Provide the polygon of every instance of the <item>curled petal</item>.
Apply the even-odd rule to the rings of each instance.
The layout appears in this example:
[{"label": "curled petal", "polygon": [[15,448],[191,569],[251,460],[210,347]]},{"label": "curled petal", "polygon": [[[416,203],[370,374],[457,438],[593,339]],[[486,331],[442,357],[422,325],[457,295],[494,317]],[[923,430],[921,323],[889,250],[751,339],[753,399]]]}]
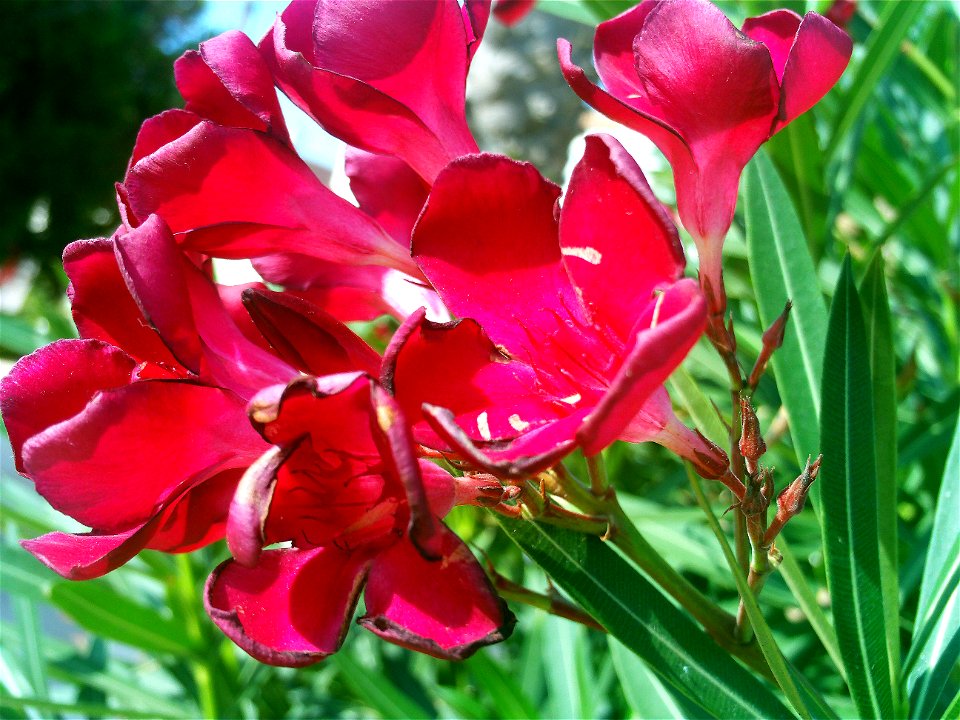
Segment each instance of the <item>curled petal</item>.
[{"label": "curled petal", "polygon": [[436,561],[427,560],[409,543],[400,541],[376,558],[371,567],[365,592],[366,613],[358,622],[379,636],[397,644],[444,659],[465,659],[481,647],[506,639],[511,633],[516,620],[505,603],[496,595],[480,565],[459,538],[448,529],[442,527],[442,558]]},{"label": "curled petal", "polygon": [[616,439],[639,411],[647,399],[680,363],[703,332],[706,322],[706,304],[694,281],[684,278],[664,291],[656,302],[651,303],[635,328],[635,340],[629,353],[607,391],[577,434],[578,440],[588,456],[597,453]]},{"label": "curled petal", "polygon": [[54,532],[35,539],[22,541],[22,545],[42,563],[67,579],[86,580],[101,576],[125,563],[145,547],[171,552],[183,552],[195,549],[221,538],[223,534],[223,525],[230,494],[237,481],[236,471],[228,471],[186,491],[145,522],[115,533],[94,532],[78,534]]},{"label": "curled petal", "polygon": [[78,240],[67,246],[63,255],[64,269],[70,281],[67,292],[70,299],[73,317],[82,337],[99,339],[123,349],[139,361],[149,361],[173,368],[180,368],[179,364],[154,328],[150,327],[130,293],[118,264],[113,240],[108,239]]},{"label": "curled petal", "polygon": [[231,500],[226,529],[226,539],[228,547],[235,560],[241,565],[253,567],[260,558],[262,548],[265,543],[265,527],[272,497],[276,484],[278,470],[298,445],[294,444],[285,448],[275,446],[270,448],[245,471]]},{"label": "curled petal", "polygon": [[360,553],[348,553],[331,546],[309,550],[280,549],[263,552],[255,568],[247,568],[231,560],[224,562],[207,579],[204,596],[205,608],[217,626],[242,649],[259,661],[276,666],[299,667],[314,663],[334,653],[343,642],[370,561]]},{"label": "curled petal", "polygon": [[248,128],[266,132],[290,145],[289,137],[269,70],[252,41],[240,31],[229,31],[200,44],[199,51],[188,51],[176,61],[174,68],[177,86],[186,103],[187,110],[223,125]]},{"label": "curled petal", "polygon": [[836,83],[846,68],[852,52],[852,40],[847,34],[827,19],[811,11],[805,15],[800,25],[784,69],[782,81],[782,96],[778,130],[818,102]]},{"label": "curled petal", "polygon": [[119,349],[97,340],[59,340],[19,360],[5,377],[0,380],[0,412],[14,453],[16,469],[25,473],[22,454],[24,443],[47,428],[80,413],[98,392],[128,385],[136,368],[136,361]]}]

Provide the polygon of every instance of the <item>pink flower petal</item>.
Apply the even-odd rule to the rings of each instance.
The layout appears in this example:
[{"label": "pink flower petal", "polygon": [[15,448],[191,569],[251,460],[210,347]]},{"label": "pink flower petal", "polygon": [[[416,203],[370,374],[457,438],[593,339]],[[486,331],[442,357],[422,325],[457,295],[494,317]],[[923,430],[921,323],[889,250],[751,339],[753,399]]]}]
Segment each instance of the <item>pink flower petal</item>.
[{"label": "pink flower petal", "polygon": [[171,552],[186,552],[222,538],[227,505],[238,478],[236,471],[227,471],[185,492],[146,521],[120,532],[109,534],[95,532],[79,534],[55,532],[20,543],[42,563],[64,577],[73,580],[87,580],[101,576],[125,563],[145,547]]},{"label": "pink flower petal", "polygon": [[588,136],[584,156],[572,174],[560,218],[560,242],[565,266],[591,310],[622,339],[626,338],[656,288],[675,281],[682,273],[685,261],[676,228],[663,207],[655,198],[635,161],[614,138],[604,135]]},{"label": "pink flower petal", "polygon": [[97,340],[59,340],[19,360],[5,377],[0,380],[0,408],[7,433],[14,452],[15,466],[19,472],[24,472],[22,450],[25,442],[45,429],[80,413],[98,391],[129,385],[137,362],[119,349]]},{"label": "pink flower petal", "polygon": [[422,313],[414,316],[396,333],[385,355],[383,380],[386,386],[394,390],[398,402],[412,423],[417,441],[429,446],[444,449],[448,447],[424,420],[421,405],[428,403],[449,409],[466,435],[476,442],[515,438],[528,429],[562,417],[569,409],[554,398],[537,390],[539,384],[536,372],[528,364],[509,360],[500,353],[475,321],[469,319],[447,324],[438,324],[424,320]]},{"label": "pink flower petal", "polygon": [[576,434],[588,417],[591,408],[585,407],[555,421],[541,424],[529,431],[521,433],[514,439],[501,442],[475,442],[461,425],[462,419],[455,418],[450,411],[438,406],[424,405],[424,414],[433,429],[447,445],[470,463],[499,477],[527,478],[551,467],[577,447]]},{"label": "pink flower petal", "polygon": [[315,375],[322,375],[340,372],[363,371],[372,375],[377,373],[380,365],[380,357],[373,349],[338,320],[312,305],[298,298],[276,292],[249,290],[244,293],[244,304],[257,326],[280,356],[303,372]]},{"label": "pink flower petal", "polygon": [[181,137],[203,120],[201,116],[187,110],[171,109],[161,113],[144,121],[141,125],[129,163],[128,169],[134,166],[139,160],[152,154],[169,143]]},{"label": "pink flower petal", "polygon": [[493,590],[486,575],[469,550],[455,534],[443,526],[441,560],[433,561],[425,560],[410,543],[401,541],[377,557],[371,566],[365,592],[366,613],[358,622],[379,636],[402,646],[445,659],[465,659],[481,647],[504,640],[512,633],[515,617]]},{"label": "pink flower petal", "polygon": [[99,393],[76,415],[30,438],[23,446],[23,463],[26,474],[34,479],[39,493],[56,509],[99,531],[109,532],[143,522],[155,512],[155,508],[183,486],[194,485],[226,469],[246,466],[266,448],[247,422],[241,399],[220,389],[185,382],[145,381]]},{"label": "pink flower petal", "polygon": [[800,25],[783,73],[782,84],[782,97],[778,130],[818,102],[836,83],[846,68],[852,52],[852,40],[846,33],[824,17],[810,11],[805,15]]},{"label": "pink flower petal", "polygon": [[706,304],[695,282],[689,279],[682,279],[664,291],[662,296],[650,305],[638,321],[633,346],[606,393],[577,433],[578,441],[589,456],[601,451],[621,434],[651,395],[680,363],[703,332],[706,322]]},{"label": "pink flower petal", "polygon": [[475,32],[467,21],[479,21],[475,7],[464,12],[454,0],[431,3],[396,3],[379,0],[361,0],[347,4],[319,0],[314,3],[292,3],[260,44],[261,50],[284,92],[330,132],[356,147],[401,158],[429,183],[451,158],[477,151],[463,114],[465,81]]},{"label": "pink flower petal", "polygon": [[229,31],[199,44],[199,51],[188,51],[175,62],[174,69],[178,89],[186,101],[186,109],[222,125],[248,128],[265,132],[288,144],[289,138],[270,72],[252,41],[240,31]]},{"label": "pink flower petal", "polygon": [[379,430],[374,436],[380,451],[380,456],[386,467],[383,474],[397,481],[403,488],[410,515],[407,536],[422,556],[433,561],[439,559],[443,550],[441,543],[441,524],[431,509],[420,471],[420,464],[414,452],[414,444],[410,429],[396,400],[380,386],[373,383],[370,392],[371,410]]},{"label": "pink flower petal", "polygon": [[204,600],[207,612],[225,634],[252,657],[267,664],[292,667],[305,666],[321,660],[339,649],[346,634],[369,561],[363,554],[344,552],[333,546],[308,550],[274,550],[263,552],[255,568],[247,568],[231,560],[220,565],[210,576],[206,584]]},{"label": "pink flower petal", "polygon": [[388,237],[373,220],[322,185],[307,165],[284,144],[266,135],[246,129],[228,128],[205,121],[135,164],[127,174],[123,186],[130,209],[141,222],[153,213],[160,215],[175,235],[185,235],[181,241],[185,248],[219,257],[246,258],[285,252],[301,253],[335,262],[392,266],[417,276],[418,272],[407,252]]},{"label": "pink flower petal", "polygon": [[73,317],[82,337],[99,339],[121,348],[140,361],[151,361],[173,368],[179,364],[153,328],[149,327],[126,285],[115,256],[114,242],[108,239],[78,240],[68,245],[64,252],[64,269],[70,281],[67,292],[71,302]]},{"label": "pink flower petal", "polygon": [[477,320],[497,345],[503,345],[512,356],[522,359],[538,356],[543,336],[555,335],[558,324],[585,321],[583,308],[564,267],[558,245],[555,209],[559,188],[542,177],[533,166],[501,156],[487,154],[464,157],[451,163],[438,177],[414,233],[413,255],[452,313]]},{"label": "pink flower petal", "polygon": [[117,236],[114,246],[118,262],[131,295],[137,303],[145,320],[154,328],[182,365],[195,373],[200,372],[201,342],[196,329],[184,274],[185,260],[165,224],[156,216],[150,216],[143,224],[128,233]]},{"label": "pink flower petal", "polygon": [[413,228],[427,198],[430,188],[406,163],[394,157],[374,154],[348,147],[345,160],[345,171],[350,181],[350,187],[362,210],[373,218],[404,248],[409,248]]},{"label": "pink flower petal", "polygon": [[742,27],[742,32],[750,38],[764,44],[769,51],[778,82],[782,81],[783,73],[801,21],[801,17],[789,9],[778,9],[756,17],[747,18]]}]

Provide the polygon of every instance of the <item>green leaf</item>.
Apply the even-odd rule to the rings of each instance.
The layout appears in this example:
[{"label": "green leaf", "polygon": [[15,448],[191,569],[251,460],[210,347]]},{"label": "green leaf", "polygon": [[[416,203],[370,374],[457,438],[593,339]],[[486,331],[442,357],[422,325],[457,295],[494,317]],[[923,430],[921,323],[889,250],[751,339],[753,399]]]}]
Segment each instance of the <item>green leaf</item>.
[{"label": "green leaf", "polygon": [[685,463],[687,474],[697,499],[707,518],[709,524],[721,547],[730,570],[735,580],[740,596],[758,643],[777,682],[784,694],[802,718],[837,718],[837,716],[817,692],[784,657],[771,630],[764,617],[756,597],[731,548],[722,529],[703,492],[699,478],[694,473],[689,463]]},{"label": "green leaf", "polygon": [[56,714],[62,713],[72,717],[82,714],[94,717],[121,717],[135,719],[144,719],[178,717],[183,715],[162,715],[137,709],[120,709],[102,705],[87,703],[63,703],[49,702],[42,698],[11,697],[0,695],[0,707],[6,707],[16,709],[33,709],[43,712],[45,717],[52,717]]},{"label": "green leaf", "polygon": [[675,697],[646,665],[624,645],[612,636],[608,636],[608,644],[613,662],[625,697],[638,720],[683,720],[697,715],[699,708],[687,702],[682,697]]},{"label": "green leaf", "polygon": [[[746,229],[751,275],[753,279],[762,323],[767,328],[779,315],[788,299],[793,303],[782,346],[773,354],[772,363],[781,397],[788,414],[795,454],[801,467],[808,455],[816,456],[819,451],[820,386],[827,322],[827,314],[817,275],[791,201],[775,169],[769,160],[761,151],[747,167],[745,177],[745,207]],[[816,497],[818,490],[815,484],[811,492]]]},{"label": "green leaf", "polygon": [[615,637],[646,662],[663,682],[700,709],[701,714],[715,717],[766,718],[790,716],[787,708],[751,674],[735,662],[686,616],[669,602],[660,591],[603,542],[597,538],[534,522],[497,518],[510,538],[545,570],[551,578]]},{"label": "green leaf", "polygon": [[91,581],[82,583],[62,583],[54,586],[50,593],[51,601],[79,624],[95,634],[152,652],[169,653],[176,655],[190,655],[197,650],[189,641],[184,628],[160,615],[157,611],[133,601],[111,589],[109,585],[101,581]]},{"label": "green leaf", "polygon": [[494,706],[500,718],[534,719],[540,716],[533,704],[529,699],[516,678],[507,672],[486,653],[481,651],[464,662],[474,682]]},{"label": "green leaf", "polygon": [[960,422],[958,422],[939,493],[931,537],[925,562],[911,648],[904,669],[911,698],[911,712],[919,717],[930,715],[943,685],[934,682],[942,677],[937,671],[938,664],[945,661],[952,665],[956,660],[956,648],[952,660],[949,653],[951,639],[960,635],[960,536],[960,518],[956,510],[960,492]]},{"label": "green leaf", "polygon": [[860,715],[867,717],[895,718],[893,690],[891,686],[891,660],[886,642],[885,613],[878,610],[884,601],[881,582],[880,545],[877,509],[878,504],[870,359],[861,305],[848,256],[840,274],[830,316],[823,373],[823,397],[830,401],[824,406],[821,425],[822,467],[820,473],[824,554],[834,620],[852,695]]},{"label": "green leaf", "polygon": [[412,700],[383,674],[378,672],[372,672],[357,662],[349,652],[340,652],[330,657],[327,661],[335,665],[340,672],[340,676],[359,698],[361,698],[384,718],[396,718],[425,719],[430,717],[420,705]]},{"label": "green leaf", "polygon": [[881,585],[886,636],[891,672],[890,685],[893,690],[895,706],[899,706],[900,649],[899,628],[899,602],[897,507],[897,410],[895,357],[892,324],[884,274],[883,255],[878,251],[874,255],[860,287],[871,372],[874,416],[878,527],[880,546]]},{"label": "green leaf", "polygon": [[854,124],[866,104],[870,99],[877,85],[899,53],[902,41],[924,8],[925,0],[912,0],[908,2],[884,2],[884,10],[877,24],[877,29],[871,32],[866,45],[866,53],[859,64],[850,87],[839,104],[842,110],[837,118],[825,155],[831,157]]}]

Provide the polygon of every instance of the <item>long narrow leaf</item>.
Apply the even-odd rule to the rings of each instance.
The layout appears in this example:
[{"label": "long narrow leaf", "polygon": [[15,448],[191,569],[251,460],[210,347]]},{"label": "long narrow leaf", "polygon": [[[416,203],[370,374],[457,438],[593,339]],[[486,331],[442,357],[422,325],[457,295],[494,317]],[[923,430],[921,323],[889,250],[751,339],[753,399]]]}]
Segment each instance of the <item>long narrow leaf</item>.
[{"label": "long narrow leaf", "polygon": [[646,665],[624,645],[615,638],[608,635],[608,644],[615,669],[625,696],[636,717],[640,720],[681,720],[695,716],[698,709],[686,703],[682,697],[675,697]]},{"label": "long narrow leaf", "polygon": [[931,680],[940,661],[947,653],[950,638],[960,633],[960,589],[958,579],[960,568],[960,521],[956,508],[960,497],[960,423],[958,423],[940,489],[930,542],[923,574],[911,649],[904,670],[914,710],[918,704],[928,711],[935,698],[927,698],[934,689]]},{"label": "long narrow leaf", "polygon": [[84,583],[62,583],[54,586],[50,594],[51,601],[79,624],[97,635],[115,640],[152,652],[163,652],[179,655],[189,655],[196,651],[181,626],[161,616],[153,609],[122,596],[101,582],[92,581]]},{"label": "long narrow leaf", "polygon": [[924,0],[912,0],[908,2],[893,2],[885,3],[884,11],[878,21],[877,29],[872,32],[868,40],[866,53],[860,62],[850,88],[841,104],[843,109],[836,121],[826,153],[828,158],[833,154],[851,128],[873,93],[874,89],[900,51],[901,43],[925,6]]},{"label": "long narrow leaf", "polygon": [[599,539],[535,522],[498,518],[508,535],[553,578],[555,582],[617,638],[647,663],[669,687],[700,708],[703,716],[753,718],[789,717],[790,713],[784,705],[752,675],[737,664],[660,593],[658,589]]},{"label": "long narrow leaf", "polygon": [[821,372],[827,322],[827,315],[816,272],[791,201],[770,160],[761,152],[747,168],[745,178],[745,215],[751,274],[756,290],[761,320],[766,327],[776,319],[788,299],[792,301],[793,307],[786,329],[783,347],[774,354],[772,361],[782,399],[788,413],[795,452],[801,465],[807,455],[816,455],[819,450],[819,423]]},{"label": "long narrow leaf", "polygon": [[899,633],[899,601],[897,509],[897,418],[896,373],[892,323],[885,282],[883,255],[876,251],[860,286],[871,371],[874,417],[878,526],[880,545],[881,585],[886,636],[891,672],[890,685],[893,690],[895,707],[899,707],[900,648]]},{"label": "long narrow leaf", "polygon": [[878,500],[870,363],[861,305],[848,257],[840,275],[831,311],[823,373],[823,410],[821,428],[823,463],[820,473],[824,554],[835,624],[851,693],[862,717],[890,718],[895,716],[893,691],[891,687],[891,662],[886,642],[885,615],[881,610],[883,601],[877,504]]}]

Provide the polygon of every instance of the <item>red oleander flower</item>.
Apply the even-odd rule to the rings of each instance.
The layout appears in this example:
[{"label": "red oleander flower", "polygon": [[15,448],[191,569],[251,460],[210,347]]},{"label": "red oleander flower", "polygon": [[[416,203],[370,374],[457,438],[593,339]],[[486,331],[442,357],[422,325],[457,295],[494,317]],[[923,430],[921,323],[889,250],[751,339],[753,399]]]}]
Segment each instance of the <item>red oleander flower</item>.
[{"label": "red oleander flower", "polygon": [[177,84],[186,101],[186,109],[168,111],[146,121],[140,130],[124,180],[117,187],[121,212],[126,226],[133,229],[152,213],[163,219],[184,251],[224,258],[260,258],[289,252],[330,264],[390,267],[414,276],[419,275],[406,247],[397,243],[374,219],[325,187],[290,145],[270,73],[250,39],[234,31],[202,43],[200,52],[188,52],[176,63]]},{"label": "red oleander flower", "polygon": [[415,438],[427,446],[449,449],[498,475],[519,476],[547,468],[577,446],[593,455],[618,438],[631,439],[651,432],[637,415],[705,329],[705,303],[694,281],[682,278],[684,259],[677,233],[664,208],[654,198],[637,164],[614,139],[604,136],[588,137],[585,155],[573,173],[561,210],[557,211],[560,190],[529,165],[494,155],[474,155],[454,161],[438,176],[413,235],[413,255],[451,312],[463,320],[441,326],[414,315],[401,327],[387,353],[384,380],[414,424]]},{"label": "red oleander flower", "polygon": [[679,218],[696,241],[701,261],[701,273],[715,290],[719,290],[721,244],[733,218],[740,172],[764,141],[815,104],[838,80],[851,56],[851,38],[825,18],[812,12],[802,18],[791,11],[779,10],[746,20],[740,32],[708,0],[648,0],[597,27],[594,49],[595,64],[606,91],[588,81],[582,69],[571,62],[571,45],[562,39],[557,42],[561,68],[569,84],[583,100],[607,116],[648,136],[668,158],[674,170]]},{"label": "red oleander flower", "polygon": [[[421,306],[427,306],[433,319],[445,319],[449,316],[435,292],[421,281],[397,269],[381,266],[346,265],[328,262],[304,255],[287,253],[255,259],[254,265],[262,277],[289,290],[304,291],[310,300],[341,320],[369,320],[388,313],[402,320]],[[345,169],[353,193],[361,210],[378,223],[408,256],[412,230],[429,192],[429,186],[401,160],[386,155],[376,155],[352,148],[347,148]]]},{"label": "red oleander flower", "polygon": [[144,547],[179,553],[222,538],[230,497],[244,469],[263,453],[266,446],[246,421],[245,402],[261,386],[291,379],[297,371],[250,341],[239,331],[211,280],[181,255],[171,234],[159,219],[152,216],[136,229],[108,239],[78,241],[65,249],[64,265],[71,282],[72,311],[82,339],[58,341],[20,360],[0,385],[3,417],[15,454],[17,470],[35,481],[37,491],[55,508],[93,529],[85,534],[52,533],[23,543],[26,548],[55,571],[74,580],[97,577],[124,563]]},{"label": "red oleander flower", "polygon": [[382,0],[306,0],[291,2],[259,45],[282,91],[329,132],[355,147],[401,159],[429,183],[452,158],[478,151],[465,119],[465,84],[470,61],[483,34],[489,16],[489,1],[467,0],[462,8],[456,0],[412,0],[400,3]]},{"label": "red oleander flower", "polygon": [[[442,658],[464,658],[482,646],[504,639],[512,631],[513,617],[466,546],[439,519],[459,500],[457,481],[434,464],[416,458],[408,428],[394,399],[363,372],[317,377],[304,375],[288,384],[265,389],[250,403],[251,418],[266,440],[275,446],[244,476],[231,509],[227,538],[234,557],[216,569],[207,582],[205,601],[210,616],[225,633],[253,657],[275,665],[300,666],[316,662],[338,650],[363,589],[366,613],[357,622],[389,641]],[[261,550],[266,544],[288,542],[291,547]],[[485,493],[487,488],[465,487],[469,494]]]}]

